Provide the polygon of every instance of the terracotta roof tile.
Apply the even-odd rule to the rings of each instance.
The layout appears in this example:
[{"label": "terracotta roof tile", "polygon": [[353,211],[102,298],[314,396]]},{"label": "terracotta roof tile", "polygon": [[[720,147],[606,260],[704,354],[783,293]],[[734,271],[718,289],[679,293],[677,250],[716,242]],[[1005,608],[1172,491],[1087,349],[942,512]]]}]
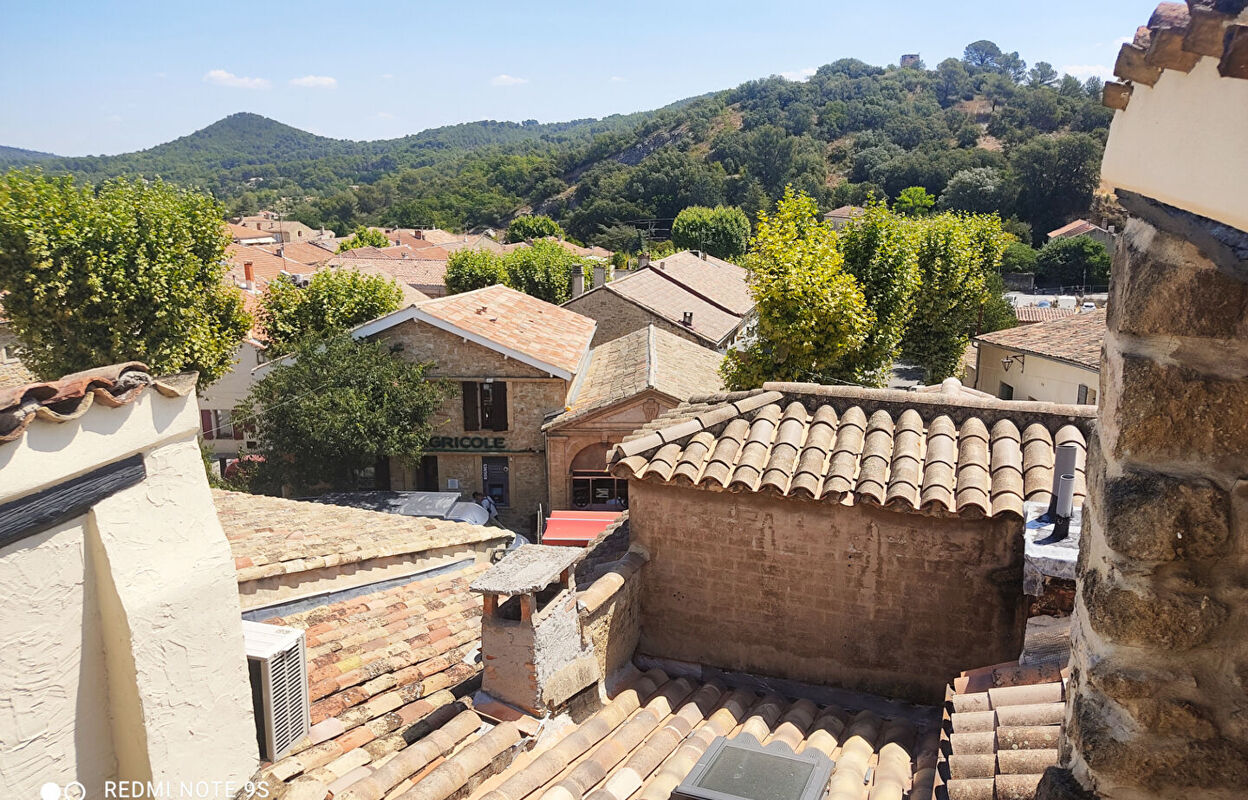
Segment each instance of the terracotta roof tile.
[{"label": "terracotta roof tile", "polygon": [[1045,769],[1058,763],[1058,746],[1064,715],[1065,684],[1069,672],[1051,667],[1022,667],[1012,662],[962,673],[947,689],[935,799],[946,800],[974,797],[1032,797]]},{"label": "terracotta roof tile", "polygon": [[696,293],[729,312],[739,316],[749,313],[754,308],[754,301],[748,286],[748,273],[745,269],[730,262],[708,255],[704,258],[690,251],[683,251],[651,263],[650,269]]},{"label": "terracotta roof tile", "polygon": [[1055,320],[1017,327],[980,335],[976,340],[1001,347],[1067,362],[1099,371],[1101,349],[1107,329],[1106,310],[1102,308],[1069,316]]},{"label": "terracotta roof tile", "polygon": [[151,376],[145,365],[139,362],[126,362],[72,374],[55,381],[31,383],[0,389],[0,444],[18,440],[34,421],[57,423],[71,421],[83,415],[96,403],[115,408],[131,404],[150,387],[166,397],[185,397],[195,390],[195,372],[165,377]]},{"label": "terracotta roof tile", "polygon": [[251,262],[257,291],[262,291],[268,283],[279,276],[282,272],[297,273],[308,271],[307,265],[293,259],[284,259],[258,246],[241,245],[231,243],[226,250],[227,270],[226,275],[233,283],[240,284],[246,280],[245,263]]},{"label": "terracotta roof tile", "polygon": [[418,306],[420,312],[499,345],[525,354],[537,360],[574,374],[578,372],[594,335],[596,323],[591,319],[502,285],[493,286],[428,301]]},{"label": "terracotta roof tile", "polygon": [[[1024,500],[1048,501],[1055,446],[1069,440],[1086,449],[1086,436],[1096,412],[1091,407],[1004,401],[965,392],[912,392],[798,384],[766,384],[762,390],[694,399],[660,417],[611,452],[609,460],[613,475],[718,490],[757,492],[835,503],[864,502],[903,511],[945,515],[1021,517]],[[1078,499],[1085,495],[1081,453],[1076,490]]]},{"label": "terracotta roof tile", "polygon": [[266,577],[399,555],[419,553],[449,546],[489,541],[500,537],[500,529],[430,518],[404,516],[339,506],[218,490],[213,490],[213,496],[219,518],[237,563],[239,583]]},{"label": "terracotta roof tile", "polygon": [[354,269],[367,274],[376,274],[388,276],[398,282],[420,290],[439,291],[445,292],[445,276],[448,262],[444,259],[404,258],[345,258],[337,255],[329,260],[329,266],[340,268]]},{"label": "terracotta roof tile", "polygon": [[1015,317],[1021,323],[1026,324],[1051,321],[1068,317],[1078,313],[1075,309],[1067,309],[1058,307],[1014,306]]},{"label": "terracotta roof tile", "polygon": [[1100,227],[1084,219],[1077,219],[1046,234],[1050,239],[1064,237],[1074,237],[1086,234],[1093,231],[1102,230]]},{"label": "terracotta roof tile", "polygon": [[652,267],[637,271],[597,288],[594,292],[610,292],[634,303],[677,325],[682,325],[685,313],[692,313],[692,323],[688,328],[712,345],[716,345],[733,333],[742,323],[741,317],[697,295],[680,285],[659,275]]},{"label": "terracotta roof tile", "polygon": [[274,256],[283,255],[287,259],[308,266],[318,266],[324,263],[334,256],[333,250],[311,242],[298,241],[282,244],[256,246]]},{"label": "terracotta roof tile", "polygon": [[692,395],[722,388],[722,379],[718,371],[723,358],[719,353],[651,325],[593,348],[589,365],[574,387],[565,412],[547,423],[545,427],[555,427],[637,395],[648,389],[653,389],[675,400],[686,400]]},{"label": "terracotta roof tile", "polygon": [[[421,580],[265,621],[306,631],[312,730],[287,756],[267,768],[268,775],[284,782],[319,783],[326,791],[331,784],[341,789],[370,775],[407,747],[406,730],[455,701],[454,690],[477,675],[481,667],[469,653],[479,647],[481,600],[466,587],[485,567],[480,564],[450,575]],[[481,721],[469,711],[468,717],[448,715],[440,727],[454,733],[449,744],[430,735],[420,742],[434,741],[439,754],[476,731]],[[430,745],[418,743],[406,762],[419,761]]]}]

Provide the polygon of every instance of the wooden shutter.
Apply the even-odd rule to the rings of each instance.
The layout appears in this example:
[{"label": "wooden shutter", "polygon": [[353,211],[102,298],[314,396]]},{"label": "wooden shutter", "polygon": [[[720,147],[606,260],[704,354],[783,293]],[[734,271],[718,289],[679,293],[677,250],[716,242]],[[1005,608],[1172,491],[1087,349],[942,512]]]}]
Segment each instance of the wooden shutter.
[{"label": "wooden shutter", "polygon": [[201,426],[203,433],[203,437],[210,440],[215,438],[214,432],[213,415],[210,410],[200,410],[201,422]]},{"label": "wooden shutter", "polygon": [[491,385],[492,409],[490,430],[499,431],[507,430],[508,424],[507,384],[502,382],[495,382]]},{"label": "wooden shutter", "polygon": [[474,382],[462,382],[464,431],[475,431],[480,430],[481,424],[479,410],[479,385]]}]

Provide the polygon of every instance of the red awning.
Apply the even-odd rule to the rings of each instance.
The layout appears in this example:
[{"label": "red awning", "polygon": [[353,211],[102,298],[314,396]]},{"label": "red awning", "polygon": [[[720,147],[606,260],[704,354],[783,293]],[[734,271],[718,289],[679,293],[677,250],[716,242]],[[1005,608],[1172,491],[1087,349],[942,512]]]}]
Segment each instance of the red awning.
[{"label": "red awning", "polygon": [[618,512],[562,511],[554,511],[547,521],[541,543],[549,545],[583,547],[589,544],[620,516]]}]

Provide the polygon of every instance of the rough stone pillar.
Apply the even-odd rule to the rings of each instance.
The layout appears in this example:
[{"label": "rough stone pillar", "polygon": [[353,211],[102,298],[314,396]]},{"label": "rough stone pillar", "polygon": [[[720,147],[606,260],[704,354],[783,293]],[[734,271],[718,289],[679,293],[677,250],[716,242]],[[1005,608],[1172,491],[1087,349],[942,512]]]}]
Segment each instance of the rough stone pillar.
[{"label": "rough stone pillar", "polygon": [[1082,785],[1104,798],[1243,798],[1248,788],[1248,269],[1223,242],[1235,243],[1237,233],[1142,198],[1123,196],[1128,208],[1143,215],[1128,222],[1116,251],[1102,370],[1099,441],[1089,450],[1089,484],[1074,631],[1073,673],[1063,761]]}]

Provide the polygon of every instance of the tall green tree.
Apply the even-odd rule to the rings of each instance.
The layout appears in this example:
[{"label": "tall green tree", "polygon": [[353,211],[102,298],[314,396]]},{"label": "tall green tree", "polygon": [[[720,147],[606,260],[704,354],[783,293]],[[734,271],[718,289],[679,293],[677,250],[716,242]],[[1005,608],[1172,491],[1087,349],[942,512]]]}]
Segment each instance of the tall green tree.
[{"label": "tall green tree", "polygon": [[1066,286],[1102,286],[1108,283],[1112,258],[1104,245],[1088,236],[1058,238],[1050,241],[1039,251],[1035,263],[1035,269],[1040,285],[1051,287]]},{"label": "tall green tree", "polygon": [[49,179],[36,172],[10,171],[0,179],[0,287],[4,308],[21,342],[27,366],[45,379],[127,360],[140,360],[156,373],[198,370],[200,386],[211,384],[231,367],[236,347],[251,326],[239,292],[223,283],[225,247],[230,243],[221,220],[224,210],[213,198],[156,181],[114,179],[95,188],[76,185],[71,177]]},{"label": "tall green tree", "polygon": [[987,286],[988,275],[995,273],[1009,238],[1001,228],[999,217],[943,213],[916,222],[918,239],[917,255],[922,287],[915,297],[913,318],[902,342],[903,353],[924,369],[930,382],[936,382],[957,374],[961,358],[989,297]]},{"label": "tall green tree", "polygon": [[959,171],[953,175],[940,197],[939,204],[942,209],[975,213],[996,213],[1006,217],[1013,206],[1018,190],[1003,170],[991,167],[977,167]]},{"label": "tall green tree", "polygon": [[1019,241],[1009,242],[1003,253],[1000,269],[1001,274],[1022,273],[1034,273],[1036,268],[1038,252],[1025,242]]},{"label": "tall green tree", "polygon": [[1017,205],[1020,216],[1033,226],[1033,244],[1040,244],[1047,232],[1056,228],[1072,217],[1085,212],[1090,207],[1099,178],[1099,167],[1102,150],[1100,142],[1088,135],[1075,133],[1034,139],[1017,148],[1011,157],[1011,164],[1016,172],[1021,190]]},{"label": "tall green tree", "polygon": [[296,343],[306,338],[322,338],[397,310],[402,300],[402,290],[391,278],[378,275],[366,275],[350,269],[326,269],[314,273],[307,288],[300,288],[289,276],[282,276],[270,282],[261,298],[258,320],[273,351],[278,354],[289,352]]},{"label": "tall green tree", "polygon": [[894,211],[905,216],[917,217],[927,214],[935,204],[936,200],[923,186],[912,186],[902,190],[894,203]]},{"label": "tall green tree", "polygon": [[740,208],[723,206],[711,208],[703,206],[692,206],[684,209],[678,214],[673,223],[671,232],[673,244],[681,250],[700,250],[722,259],[736,258],[745,252],[750,239],[750,227],[748,219]]},{"label": "tall green tree", "polygon": [[745,344],[728,352],[721,370],[728,388],[751,389],[769,380],[808,381],[823,382],[843,373],[846,359],[863,344],[874,321],[857,280],[845,270],[834,231],[819,219],[817,205],[810,197],[798,194],[787,188],[774,213],[760,213],[756,235],[742,263],[749,271],[750,287],[756,303],[756,323]]},{"label": "tall green tree", "polygon": [[503,256],[487,251],[464,248],[451,253],[447,266],[445,281],[448,293],[455,294],[508,282]]},{"label": "tall green tree", "polygon": [[375,341],[355,341],[348,333],[321,340],[305,339],[296,349],[292,358],[274,364],[234,411],[234,418],[255,426],[257,442],[255,488],[275,492],[287,487],[302,495],[318,489],[355,490],[357,473],[391,457],[409,465],[417,463],[429,441],[430,419],[448,395],[446,385],[426,379],[428,365],[413,363],[391,353],[387,344]]},{"label": "tall green tree", "polygon": [[914,298],[920,287],[918,263],[916,226],[902,217],[889,211],[883,203],[876,202],[867,206],[864,214],[850,221],[839,233],[838,245],[844,259],[845,270],[856,278],[874,321],[860,346],[845,359],[842,377],[848,381],[876,386],[885,385],[914,311]]},{"label": "tall green tree", "polygon": [[570,299],[574,272],[585,270],[586,261],[553,242],[537,240],[530,246],[512,251],[504,257],[505,277],[507,284],[517,290],[554,304],[560,304]]},{"label": "tall green tree", "polygon": [[506,232],[505,241],[511,243],[529,241],[549,236],[560,238],[564,237],[564,230],[558,223],[549,216],[541,215],[523,215],[517,217],[510,222]]},{"label": "tall green tree", "polygon": [[356,227],[351,236],[339,243],[337,249],[338,253],[369,246],[380,248],[388,247],[392,244],[383,232],[360,225]]}]

